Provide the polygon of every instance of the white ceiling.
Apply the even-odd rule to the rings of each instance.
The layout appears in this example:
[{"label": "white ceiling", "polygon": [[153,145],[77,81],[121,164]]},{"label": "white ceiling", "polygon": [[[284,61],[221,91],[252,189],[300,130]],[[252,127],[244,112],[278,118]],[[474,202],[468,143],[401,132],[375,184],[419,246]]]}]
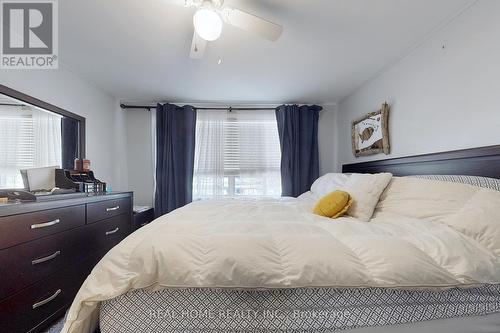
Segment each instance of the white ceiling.
[{"label": "white ceiling", "polygon": [[[174,6],[163,0],[59,0],[60,22],[60,59],[63,65],[92,82],[115,97],[128,100],[155,101],[163,100],[197,102],[210,101],[233,102],[300,102],[335,103],[386,67],[401,58],[433,31],[470,4],[472,0],[245,0],[226,0],[230,4],[283,25],[284,33],[278,42],[273,43],[226,25],[221,38],[209,44],[203,60],[192,60],[188,57],[193,30],[192,17],[194,9]],[[223,61],[221,65],[216,64],[220,57]]]}]

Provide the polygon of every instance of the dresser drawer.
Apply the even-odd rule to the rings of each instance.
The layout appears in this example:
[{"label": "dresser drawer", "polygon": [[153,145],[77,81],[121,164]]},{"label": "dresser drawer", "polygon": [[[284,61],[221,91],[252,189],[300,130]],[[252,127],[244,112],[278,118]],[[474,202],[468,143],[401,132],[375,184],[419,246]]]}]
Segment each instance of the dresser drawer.
[{"label": "dresser drawer", "polygon": [[85,205],[79,205],[36,212],[5,217],[0,218],[0,249],[6,248],[15,245],[68,230],[85,224]]},{"label": "dresser drawer", "polygon": [[0,267],[10,267],[2,273],[0,279],[0,300],[23,288],[43,279],[58,271],[82,261],[87,255],[91,249],[92,235],[81,228],[77,228],[46,237],[6,249],[0,251]]},{"label": "dresser drawer", "polygon": [[122,240],[130,234],[131,224],[131,219],[129,214],[125,214],[119,216],[113,217],[99,222],[91,226],[92,230],[91,234],[93,239],[92,244],[95,248],[97,250],[101,251],[103,255],[110,249],[116,245]]},{"label": "dresser drawer", "polygon": [[90,272],[91,266],[85,262],[49,277],[45,280],[38,283],[0,302],[0,320],[2,332],[26,332],[30,331],[35,327],[41,324],[57,312],[67,307],[73,300],[82,282]]},{"label": "dresser drawer", "polygon": [[130,214],[131,210],[131,198],[122,198],[120,199],[109,200],[93,203],[87,204],[87,222],[88,224],[119,215],[126,213]]}]

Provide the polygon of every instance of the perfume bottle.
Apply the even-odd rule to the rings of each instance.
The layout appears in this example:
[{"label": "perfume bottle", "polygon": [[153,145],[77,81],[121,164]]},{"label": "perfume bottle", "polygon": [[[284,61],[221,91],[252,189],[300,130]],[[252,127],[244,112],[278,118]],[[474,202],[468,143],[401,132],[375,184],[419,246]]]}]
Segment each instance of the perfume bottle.
[{"label": "perfume bottle", "polygon": [[77,171],[82,171],[83,166],[82,164],[82,160],[78,158],[75,158],[74,163],[74,170]]},{"label": "perfume bottle", "polygon": [[83,159],[82,164],[82,171],[86,172],[90,171],[90,167],[91,163],[89,159]]}]

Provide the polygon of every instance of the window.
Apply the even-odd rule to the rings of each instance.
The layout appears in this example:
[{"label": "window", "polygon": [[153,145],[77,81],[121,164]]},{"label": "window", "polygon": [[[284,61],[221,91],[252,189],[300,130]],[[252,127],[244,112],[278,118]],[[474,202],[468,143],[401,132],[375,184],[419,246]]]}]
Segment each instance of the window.
[{"label": "window", "polygon": [[216,110],[204,111],[200,110],[197,114],[195,160],[195,167],[193,183],[193,200],[221,197],[279,197],[281,193],[281,186],[280,165],[281,155],[277,124],[274,111],[236,111]]},{"label": "window", "polygon": [[38,167],[55,166],[61,164],[61,116],[26,106],[27,107],[7,106],[0,106],[0,188],[23,188],[24,184],[20,172],[23,169]]}]

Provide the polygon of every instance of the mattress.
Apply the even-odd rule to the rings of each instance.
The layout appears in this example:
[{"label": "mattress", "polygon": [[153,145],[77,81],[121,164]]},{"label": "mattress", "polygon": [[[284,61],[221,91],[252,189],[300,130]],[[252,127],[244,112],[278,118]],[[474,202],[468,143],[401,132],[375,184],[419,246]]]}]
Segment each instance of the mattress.
[{"label": "mattress", "polygon": [[[145,290],[136,290],[102,303],[100,313],[100,327],[102,333],[120,332],[125,333],[148,332],[153,333],[200,332],[331,332],[357,328],[405,324],[432,321],[437,325],[443,325],[442,319],[481,316],[500,313],[500,285],[489,285],[481,287],[466,289],[455,288],[443,291],[409,291],[379,288],[355,289],[307,288],[250,291],[246,290],[208,289],[195,288],[185,289],[169,289],[153,292]],[[500,328],[500,314],[491,322]],[[442,327],[456,328],[452,321]],[[480,321],[485,319],[475,318]]]},{"label": "mattress", "polygon": [[[263,299],[278,300],[263,309],[281,306],[278,310],[295,309],[285,301],[305,287],[304,295],[311,290],[342,290],[379,288],[371,297],[352,291],[348,292],[346,311],[339,313],[337,296],[327,293],[327,300],[336,300],[322,317],[318,326],[318,315],[305,305],[305,316],[293,330],[341,330],[345,328],[406,323],[414,321],[480,315],[498,312],[498,301],[464,301],[459,296],[450,304],[437,301],[435,292],[440,291],[453,295],[451,291],[500,284],[500,192],[456,183],[408,178],[394,178],[380,198],[374,215],[368,223],[351,217],[343,217],[334,221],[311,213],[309,201],[291,198],[250,200],[217,200],[192,203],[161,217],[129,236],[105,255],[83,284],[72,305],[63,329],[63,333],[92,333],[99,323],[100,308],[105,309],[109,301],[136,290],[165,291],[166,295],[177,290],[196,291],[195,295],[213,289],[238,291],[247,290],[248,294],[238,294],[246,305],[253,297],[243,297],[268,290]],[[251,323],[230,318],[231,327],[224,318],[200,319],[200,325],[210,321],[214,325],[203,329],[256,330],[286,330],[275,323],[297,324],[296,318],[290,316],[302,313],[300,308],[277,321],[257,316]],[[172,307],[165,310],[191,309],[210,297],[206,294],[195,298],[188,296],[188,301],[162,300],[159,304]],[[384,299],[379,304],[375,301],[386,295],[380,288],[410,292],[402,295],[410,300],[410,305]],[[185,330],[193,322],[183,317],[160,322],[176,324],[171,330]],[[131,327],[136,320],[127,321],[135,311],[125,311],[124,328]],[[219,305],[236,304],[236,310],[242,307],[222,296]],[[293,290],[281,292],[290,297],[271,296],[272,290]],[[427,295],[420,303],[415,300],[417,290]],[[118,309],[107,316],[113,320],[120,315]],[[479,289],[472,289],[466,295],[477,295]],[[319,301],[319,305],[309,304],[320,310],[325,309]],[[168,331],[168,327],[159,326],[158,331]],[[319,300],[310,294],[305,300]],[[362,300],[359,304],[350,304],[351,300]],[[116,321],[112,330],[121,325]]]}]

